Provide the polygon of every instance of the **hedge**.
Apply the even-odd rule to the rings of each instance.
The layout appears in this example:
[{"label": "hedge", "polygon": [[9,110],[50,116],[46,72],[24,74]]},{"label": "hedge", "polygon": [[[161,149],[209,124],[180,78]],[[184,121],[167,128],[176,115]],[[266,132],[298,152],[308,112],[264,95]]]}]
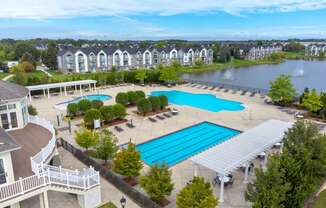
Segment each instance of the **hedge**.
[{"label": "hedge", "polygon": [[161,109],[161,102],[159,97],[155,96],[151,96],[147,99],[150,101],[152,107],[152,111],[157,111]]},{"label": "hedge", "polygon": [[118,119],[123,119],[126,115],[126,109],[123,105],[119,104],[115,104],[114,106],[113,104],[113,113],[115,118]]},{"label": "hedge", "polygon": [[102,119],[101,118],[101,114],[99,110],[97,109],[91,109],[87,111],[86,112],[84,116],[84,121],[87,126],[93,126],[94,122],[94,120]]},{"label": "hedge", "polygon": [[116,95],[115,99],[116,103],[123,104],[121,105],[127,106],[128,104],[128,98],[127,93],[121,92],[120,92]]},{"label": "hedge", "polygon": [[168,100],[167,96],[163,95],[161,95],[157,97],[160,99],[160,105],[161,109],[164,109],[167,105],[168,107]]},{"label": "hedge", "polygon": [[138,101],[140,102],[137,103],[137,107],[138,111],[144,115],[148,114],[147,113],[152,111],[152,105],[150,101],[148,99],[144,98]]},{"label": "hedge", "polygon": [[115,119],[115,118],[113,110],[113,106],[112,105],[110,106],[103,106],[100,108],[100,112],[102,116],[102,118],[105,122],[109,122]]},{"label": "hedge", "polygon": [[99,109],[104,105],[103,101],[99,100],[92,100],[91,103],[91,108]]},{"label": "hedge", "polygon": [[67,114],[70,116],[76,116],[79,110],[79,105],[76,103],[69,103],[67,106]]},{"label": "hedge", "polygon": [[87,99],[83,99],[78,102],[79,110],[84,113],[88,110],[91,109],[91,101],[90,101]]}]

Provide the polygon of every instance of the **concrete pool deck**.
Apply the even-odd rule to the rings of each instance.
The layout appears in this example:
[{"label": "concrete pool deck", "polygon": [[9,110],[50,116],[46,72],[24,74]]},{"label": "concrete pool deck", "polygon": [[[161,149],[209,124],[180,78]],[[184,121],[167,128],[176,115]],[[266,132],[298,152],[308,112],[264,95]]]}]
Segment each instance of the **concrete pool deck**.
[{"label": "concrete pool deck", "polygon": [[[265,104],[262,98],[258,96],[252,98],[248,95],[240,95],[240,92],[236,93],[213,90],[189,87],[185,85],[182,85],[170,88],[160,86],[156,87],[145,86],[145,87],[129,85],[129,86],[114,87],[106,89],[98,89],[100,94],[112,95],[113,99],[106,101],[105,104],[115,104],[114,97],[119,92],[125,92],[131,90],[142,90],[147,94],[155,90],[180,90],[195,93],[210,93],[221,98],[242,102],[247,108],[242,111],[230,111],[212,112],[191,107],[172,105],[179,110],[179,115],[162,120],[158,120],[154,123],[147,119],[134,114],[135,108],[129,108],[127,119],[132,119],[136,128],[129,128],[124,124],[119,125],[125,130],[119,133],[111,127],[109,127],[119,140],[119,144],[127,143],[130,139],[137,144],[181,129],[204,121],[207,121],[242,131],[244,131],[254,127],[261,123],[270,119],[276,119],[286,121],[294,121],[294,116],[284,112],[275,106]],[[225,188],[225,202],[218,207],[251,207],[244,199],[244,191],[246,186],[243,182],[244,174],[240,171],[234,172],[235,181],[232,187]],[[175,207],[175,200],[176,194],[193,176],[193,166],[188,159],[170,168],[173,173],[172,177],[175,184],[175,189],[168,199],[172,202],[168,207]],[[37,108],[39,115],[49,120],[57,126],[56,118],[60,111],[54,110],[54,105],[73,98],[70,94],[69,96],[59,96],[48,98],[34,99],[31,103]],[[212,181],[215,176],[213,172],[202,167],[199,167],[199,176],[204,176],[207,180]],[[77,146],[74,140],[74,132],[71,136],[68,131],[59,131],[57,136],[62,137],[71,143]],[[76,124],[82,121],[73,121],[73,131],[79,128]],[[214,186],[214,191],[219,197],[219,186]],[[83,95],[96,94],[93,92],[88,92]],[[260,161],[255,161],[257,168],[260,164]],[[73,96],[81,96],[78,93]],[[146,171],[147,167],[142,171]],[[67,127],[67,124],[62,125]],[[109,195],[111,193],[104,193]]]}]

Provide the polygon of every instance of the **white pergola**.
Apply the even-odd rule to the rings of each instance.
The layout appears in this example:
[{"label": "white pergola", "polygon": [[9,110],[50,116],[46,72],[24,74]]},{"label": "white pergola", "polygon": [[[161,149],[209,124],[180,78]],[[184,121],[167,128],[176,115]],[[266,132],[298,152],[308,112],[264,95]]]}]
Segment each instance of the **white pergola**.
[{"label": "white pergola", "polygon": [[[245,166],[245,178],[244,182],[246,183],[247,181],[250,163],[253,160],[261,153],[273,147],[277,143],[281,142],[284,136],[285,131],[289,129],[294,124],[278,120],[269,120],[229,140],[203,152],[190,159],[194,164],[194,175],[197,176],[198,172],[198,164],[214,171],[221,178],[220,191],[220,202],[224,202],[224,178],[229,174],[240,167]],[[267,158],[267,153],[264,159],[264,164],[266,164]]]},{"label": "white pergola", "polygon": [[75,87],[75,91],[77,91],[77,87],[79,86],[80,92],[81,95],[82,93],[82,86],[88,86],[91,91],[92,87],[93,84],[93,86],[94,92],[96,89],[96,85],[97,81],[95,80],[80,80],[78,81],[62,82],[58,83],[44,84],[39,85],[27,86],[27,88],[29,91],[29,96],[30,102],[32,99],[31,92],[34,91],[39,90],[43,90],[43,93],[45,97],[46,95],[46,90],[47,92],[47,97],[50,98],[50,89],[59,88],[60,90],[60,94],[62,94],[62,89],[63,89],[65,97],[67,94],[67,87],[71,87],[73,86]]}]

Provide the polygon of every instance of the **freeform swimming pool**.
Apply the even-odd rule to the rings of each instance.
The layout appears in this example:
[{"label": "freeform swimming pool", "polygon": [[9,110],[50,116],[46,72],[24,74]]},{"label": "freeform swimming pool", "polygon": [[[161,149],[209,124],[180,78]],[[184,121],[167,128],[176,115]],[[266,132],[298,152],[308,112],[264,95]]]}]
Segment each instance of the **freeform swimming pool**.
[{"label": "freeform swimming pool", "polygon": [[90,95],[82,96],[75,98],[72,100],[66,101],[62,103],[57,104],[57,105],[66,104],[72,103],[76,103],[83,99],[87,99],[91,101],[96,100],[105,101],[111,99],[112,97],[108,95],[100,94],[93,94],[95,95]]},{"label": "freeform swimming pool", "polygon": [[142,160],[148,165],[152,165],[162,163],[166,163],[170,167],[192,156],[212,147],[233,137],[239,134],[239,131],[218,125],[208,122],[203,122],[189,127],[169,134],[149,141],[138,145],[135,147],[140,151]]},{"label": "freeform swimming pool", "polygon": [[168,97],[168,101],[171,103],[179,105],[184,105],[198,108],[214,112],[217,112],[225,110],[230,111],[240,111],[244,109],[244,107],[241,102],[232,101],[219,98],[211,94],[196,94],[183,91],[174,90],[170,91],[152,91],[149,95],[156,96],[164,95]]}]

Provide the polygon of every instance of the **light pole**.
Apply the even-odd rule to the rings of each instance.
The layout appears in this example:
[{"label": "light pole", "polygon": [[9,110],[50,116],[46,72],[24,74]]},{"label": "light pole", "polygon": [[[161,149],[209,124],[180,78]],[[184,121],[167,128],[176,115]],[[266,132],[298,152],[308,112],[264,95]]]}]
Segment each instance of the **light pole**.
[{"label": "light pole", "polygon": [[120,200],[120,201],[122,208],[125,208],[126,202],[126,200],[123,195],[121,199]]}]

